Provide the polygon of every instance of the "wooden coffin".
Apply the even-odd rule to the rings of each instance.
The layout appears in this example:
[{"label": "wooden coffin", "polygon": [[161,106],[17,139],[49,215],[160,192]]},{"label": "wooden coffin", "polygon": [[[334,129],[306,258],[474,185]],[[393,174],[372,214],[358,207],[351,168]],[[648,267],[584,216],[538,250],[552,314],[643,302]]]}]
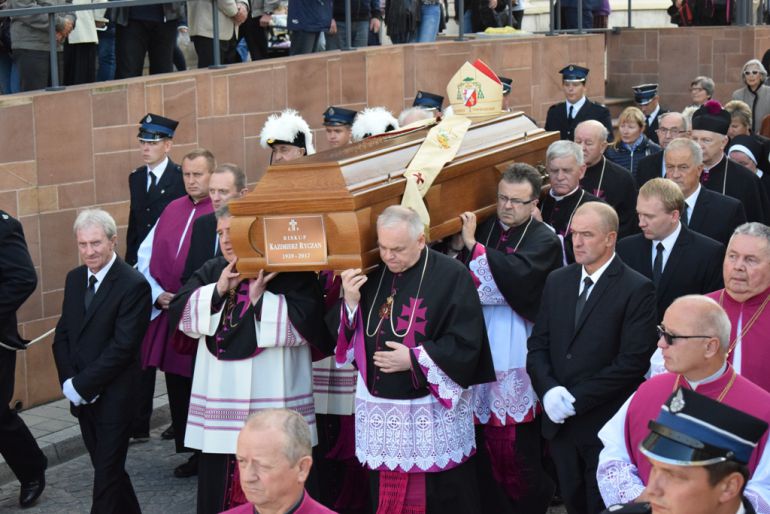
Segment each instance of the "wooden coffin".
[{"label": "wooden coffin", "polygon": [[[351,268],[370,268],[379,262],[376,240],[376,217],[388,206],[400,203],[405,186],[404,171],[420,146],[429,129],[424,128],[413,132],[372,138],[340,148],[333,149],[281,165],[272,165],[253,191],[237,201],[231,202],[231,236],[235,252],[239,257],[237,269],[246,276],[253,276],[261,269],[273,271],[341,270]],[[431,217],[430,240],[436,240],[460,231],[459,213],[472,210],[482,220],[495,212],[497,186],[501,173],[513,162],[543,165],[547,146],[558,138],[558,133],[541,130],[521,112],[473,121],[455,158],[444,167],[424,198]]]}]

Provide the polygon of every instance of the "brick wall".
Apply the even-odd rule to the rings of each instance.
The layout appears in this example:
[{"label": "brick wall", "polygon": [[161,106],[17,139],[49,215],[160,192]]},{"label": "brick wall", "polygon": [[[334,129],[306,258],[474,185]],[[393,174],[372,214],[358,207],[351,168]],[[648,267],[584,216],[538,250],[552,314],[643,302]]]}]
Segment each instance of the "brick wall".
[{"label": "brick wall", "polygon": [[607,40],[607,96],[620,97],[632,97],[631,87],[638,84],[656,82],[660,84],[661,105],[670,110],[681,110],[691,103],[689,92],[689,84],[696,76],[703,75],[711,77],[716,83],[714,98],[725,104],[731,100],[733,91],[743,86],[740,75],[743,64],[751,58],[761,59],[765,51],[770,48],[770,27],[766,26],[751,27],[724,27],[641,29],[622,31],[617,34],[609,34]]}]

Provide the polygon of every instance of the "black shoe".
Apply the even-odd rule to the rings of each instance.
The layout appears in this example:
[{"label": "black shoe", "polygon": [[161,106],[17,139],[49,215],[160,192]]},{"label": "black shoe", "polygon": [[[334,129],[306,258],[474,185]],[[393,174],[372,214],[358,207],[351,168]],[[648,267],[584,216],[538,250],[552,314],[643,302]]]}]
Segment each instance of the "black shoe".
[{"label": "black shoe", "polygon": [[161,437],[164,440],[170,440],[174,439],[175,435],[175,432],[172,424],[167,429],[162,432]]},{"label": "black shoe", "polygon": [[33,506],[41,495],[45,487],[45,474],[43,473],[39,478],[31,481],[21,483],[21,486],[19,498],[19,504],[21,508],[27,508]]},{"label": "black shoe", "polygon": [[199,453],[195,452],[188,460],[188,461],[178,466],[174,470],[174,476],[178,478],[186,478],[198,475],[198,469]]}]

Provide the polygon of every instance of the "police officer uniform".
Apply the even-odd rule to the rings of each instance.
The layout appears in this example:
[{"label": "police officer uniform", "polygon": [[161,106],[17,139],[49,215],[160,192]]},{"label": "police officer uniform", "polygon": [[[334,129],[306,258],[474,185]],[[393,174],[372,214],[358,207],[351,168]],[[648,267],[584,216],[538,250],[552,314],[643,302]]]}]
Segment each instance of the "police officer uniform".
[{"label": "police officer uniform", "polygon": [[[551,106],[548,111],[545,126],[546,131],[560,131],[560,139],[574,141],[574,128],[581,122],[588,120],[597,120],[607,128],[609,134],[608,140],[612,139],[613,130],[610,112],[605,106],[592,101],[583,96],[584,103],[578,108],[565,101]],[[585,84],[590,69],[571,64],[560,70],[563,82],[580,82]],[[570,117],[570,107],[572,112]]]},{"label": "police officer uniform", "polygon": [[[633,90],[635,103],[639,106],[643,106],[648,104],[654,100],[658,95],[658,84],[645,84],[633,86]],[[659,120],[660,116],[669,111],[659,106],[658,104],[658,108],[648,116],[646,116],[646,120],[645,135],[656,144],[660,144],[657,133],[659,126]]]},{"label": "police officer uniform", "polygon": [[[160,177],[153,179],[148,176],[149,171],[146,165],[140,166],[129,175],[130,209],[127,231],[126,252],[125,261],[130,265],[135,265],[137,261],[137,250],[158,219],[164,208],[172,201],[186,194],[182,174],[181,167],[169,159],[167,164]],[[179,122],[151,113],[145,116],[140,122],[140,129],[137,137],[141,141],[160,141],[166,138],[172,139]]]}]

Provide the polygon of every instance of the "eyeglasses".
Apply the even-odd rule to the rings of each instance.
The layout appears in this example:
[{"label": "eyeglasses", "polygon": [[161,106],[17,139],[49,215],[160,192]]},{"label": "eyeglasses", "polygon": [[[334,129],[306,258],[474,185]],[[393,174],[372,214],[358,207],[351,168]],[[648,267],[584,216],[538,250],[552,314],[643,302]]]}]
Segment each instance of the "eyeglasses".
[{"label": "eyeglasses", "polygon": [[514,206],[517,205],[526,205],[533,202],[535,200],[534,198],[529,200],[523,200],[515,198],[510,198],[504,195],[498,194],[497,198],[500,203],[504,205],[510,204]]},{"label": "eyeglasses", "polygon": [[659,128],[655,130],[659,134],[664,136],[669,135],[676,137],[677,136],[682,133],[687,132],[686,131],[675,128]]},{"label": "eyeglasses", "polygon": [[681,335],[675,335],[667,331],[663,325],[657,325],[657,333],[658,339],[663,338],[668,346],[672,346],[675,339],[686,339],[707,338],[711,338],[714,336],[704,335],[691,335],[687,336]]},{"label": "eyeglasses", "polygon": [[760,71],[758,70],[747,70],[743,72],[745,76],[754,75],[760,74]]}]

